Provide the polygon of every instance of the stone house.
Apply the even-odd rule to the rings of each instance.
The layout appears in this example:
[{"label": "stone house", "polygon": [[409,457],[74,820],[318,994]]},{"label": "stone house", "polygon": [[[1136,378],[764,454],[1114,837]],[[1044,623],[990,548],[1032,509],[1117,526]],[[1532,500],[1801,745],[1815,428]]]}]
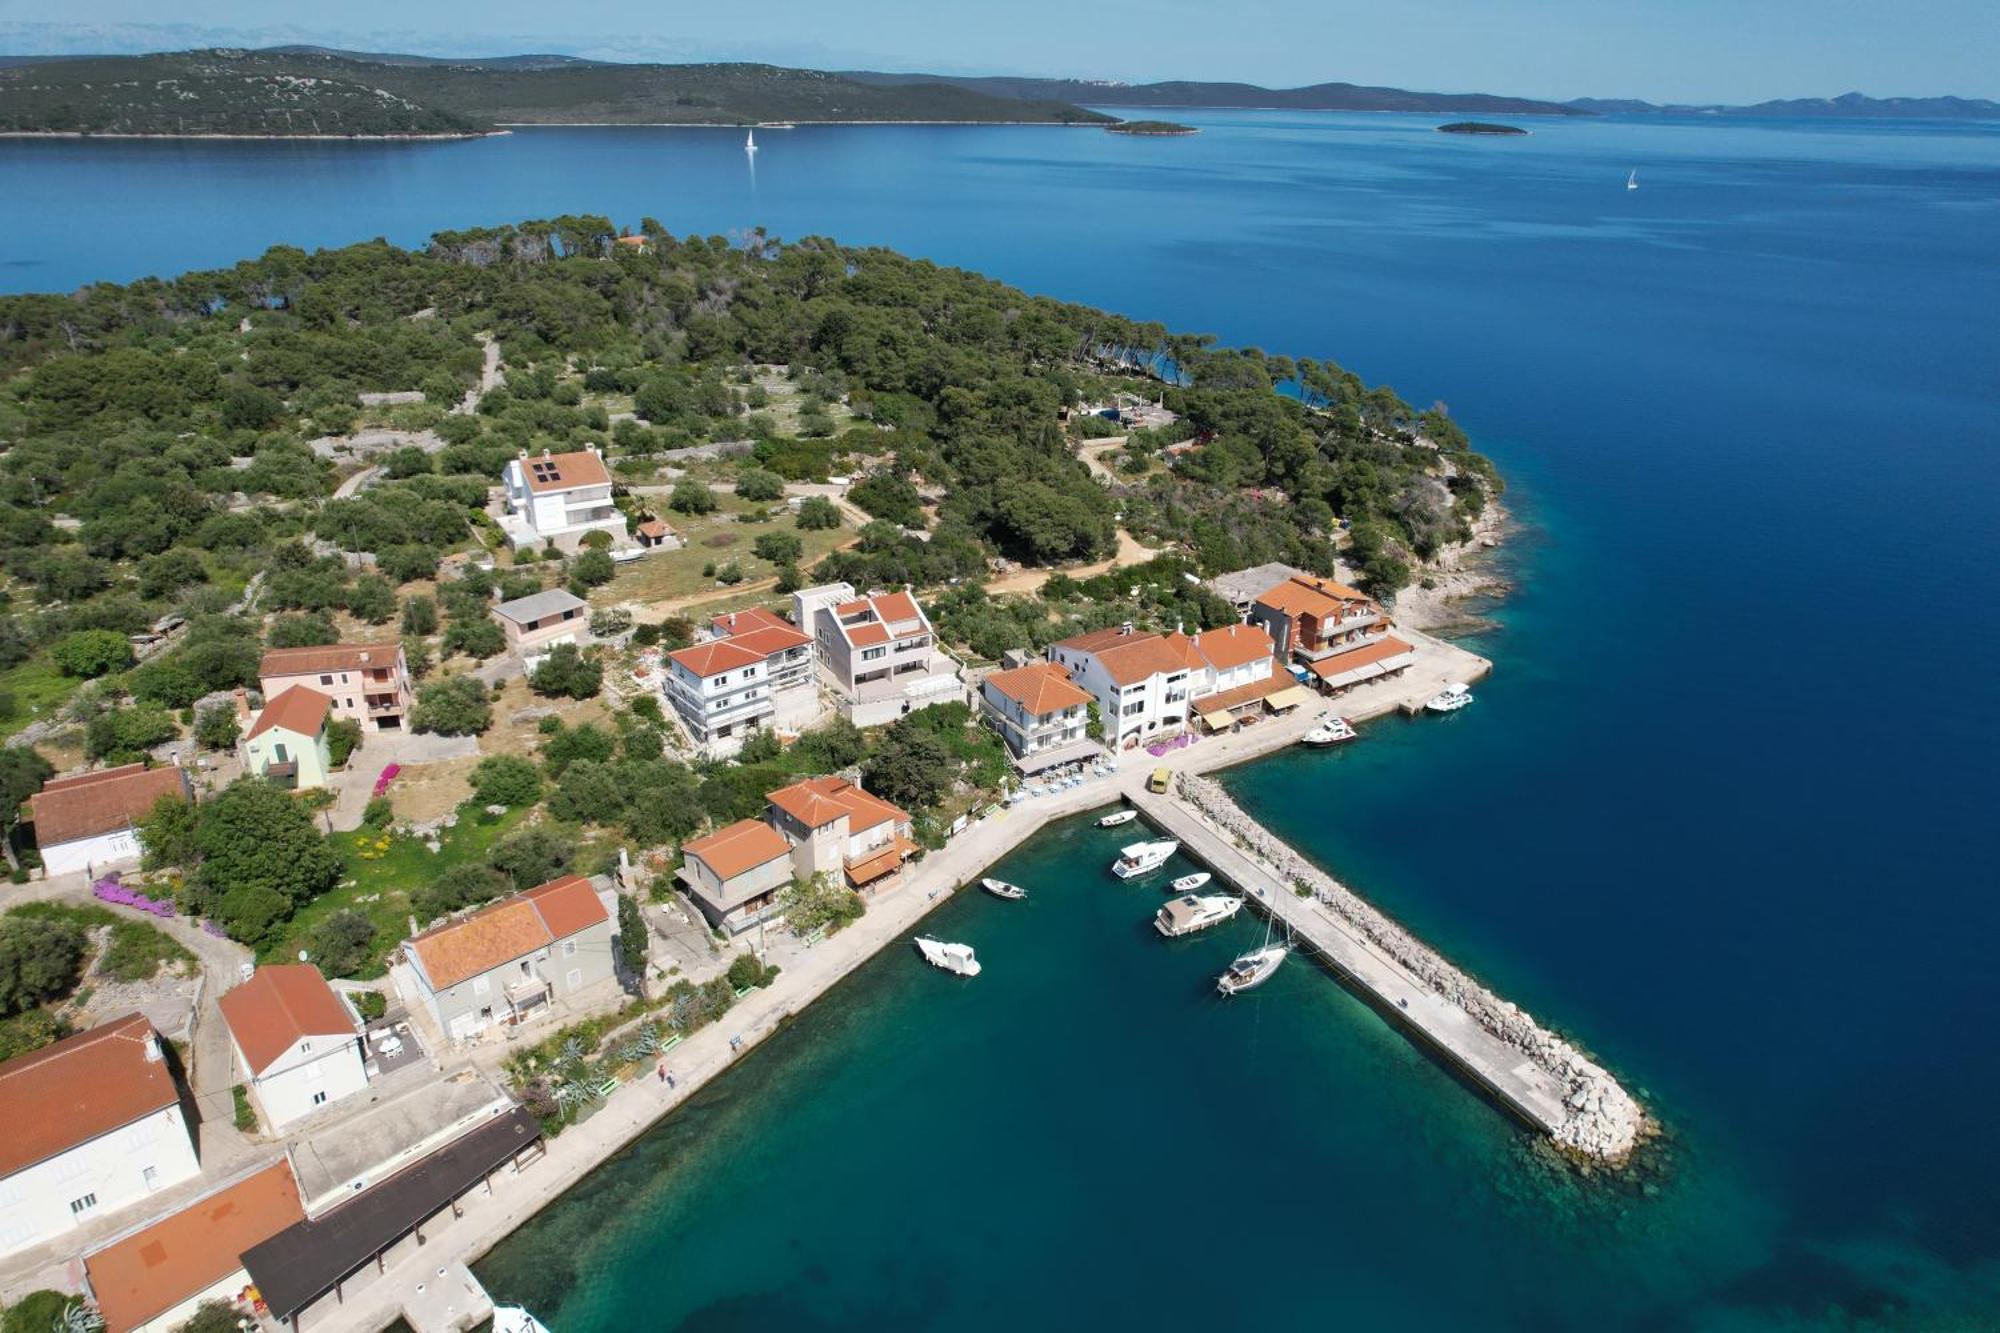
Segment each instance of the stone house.
[{"label": "stone house", "polygon": [[398,982],[409,979],[408,1003],[427,1012],[447,1039],[465,1040],[495,1026],[519,1023],[615,978],[613,950],[614,916],[589,881],[573,874],[520,893],[414,937],[406,946],[409,967],[398,972]]}]

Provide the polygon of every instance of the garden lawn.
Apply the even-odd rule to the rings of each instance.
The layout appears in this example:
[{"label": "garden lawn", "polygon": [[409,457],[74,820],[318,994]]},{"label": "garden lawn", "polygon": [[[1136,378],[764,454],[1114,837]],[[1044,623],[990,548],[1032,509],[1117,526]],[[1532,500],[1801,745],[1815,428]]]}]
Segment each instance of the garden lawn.
[{"label": "garden lawn", "polygon": [[46,657],[37,657],[0,672],[0,700],[11,698],[11,707],[0,714],[0,737],[12,735],[33,722],[52,715],[83,682],[80,678],[63,676]]},{"label": "garden lawn", "polygon": [[[712,562],[718,568],[736,560],[747,584],[773,576],[776,566],[750,553],[758,536],[771,531],[796,534],[805,548],[797,564],[806,571],[834,549],[855,541],[857,534],[849,527],[808,531],[797,528],[795,516],[781,501],[753,505],[727,493],[717,493],[718,508],[708,515],[688,516],[666,508],[666,493],[647,497],[648,504],[686,543],[681,549],[654,553],[621,566],[612,582],[595,591],[592,600],[602,605],[629,601],[644,603],[690,598],[706,593],[724,596],[731,590],[701,569]],[[777,518],[742,523],[738,517],[751,510],[778,513]]]},{"label": "garden lawn", "polygon": [[306,906],[290,923],[282,942],[260,949],[259,962],[270,963],[295,960],[320,922],[349,907],[366,915],[376,926],[369,965],[358,974],[358,980],[383,975],[385,957],[408,933],[412,891],[457,864],[483,861],[495,843],[519,824],[527,812],[515,809],[495,818],[470,802],[459,807],[457,824],[440,835],[440,851],[432,853],[423,838],[402,834],[383,835],[368,828],[332,835],[332,844],[346,860],[346,875],[336,888]]}]

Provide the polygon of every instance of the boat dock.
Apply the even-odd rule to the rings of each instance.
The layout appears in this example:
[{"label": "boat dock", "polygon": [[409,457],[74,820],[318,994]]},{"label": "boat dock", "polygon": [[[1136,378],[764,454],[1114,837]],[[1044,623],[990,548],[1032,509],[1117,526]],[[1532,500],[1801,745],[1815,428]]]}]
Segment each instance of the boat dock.
[{"label": "boat dock", "polygon": [[463,1261],[454,1260],[440,1266],[415,1285],[402,1307],[403,1317],[416,1333],[464,1333],[490,1320],[494,1310],[494,1302]]},{"label": "boat dock", "polygon": [[1127,796],[1151,824],[1182,843],[1183,850],[1242,892],[1246,901],[1288,927],[1296,945],[1312,951],[1346,984],[1398,1027],[1418,1037],[1450,1065],[1523,1121],[1580,1155],[1600,1160],[1621,1161],[1633,1148],[1642,1120],[1635,1103],[1602,1071],[1511,1006],[1479,990],[1513,1018],[1506,1037],[1344,919],[1316,892],[1302,896],[1288,879],[1262,858],[1249,854],[1205,815],[1181,799],[1133,790]]}]

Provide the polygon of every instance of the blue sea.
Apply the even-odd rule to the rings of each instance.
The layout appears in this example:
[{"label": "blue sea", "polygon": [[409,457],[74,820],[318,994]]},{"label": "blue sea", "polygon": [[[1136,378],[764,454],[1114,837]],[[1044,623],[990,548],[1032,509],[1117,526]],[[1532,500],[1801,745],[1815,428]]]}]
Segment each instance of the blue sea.
[{"label": "blue sea", "polygon": [[752,177],[736,130],[540,130],[451,144],[0,142],[0,287],[30,291],[222,264],[276,242],[310,247],[577,211],[719,235],[751,229],[897,247],[1054,295],[1276,351],[1333,359],[1423,405],[1441,399],[1509,478],[1517,531],[1499,559],[1516,586],[1474,644],[1498,664],[1474,707],[1447,719],[1377,724],[1341,753],[1287,755],[1232,773],[1231,787],[1285,835],[1616,1070],[1667,1127],[1639,1169],[1617,1182],[1581,1179],[1308,966],[1229,1006],[1207,991],[1218,962],[1256,926],[1165,947],[1143,927],[1160,895],[1103,876],[1109,836],[1076,824],[1038,838],[1005,864],[1030,902],[955,901],[935,927],[977,945],[987,971],[960,985],[893,949],[485,1261],[482,1277],[566,1333],[618,1328],[1213,1328],[1227,1323],[1415,1329],[1920,1329],[2000,1327],[2000,967],[2000,719],[1992,677],[2000,650],[2000,133],[1994,126],[1613,118],[1539,123],[1527,139],[1460,139],[1415,116],[1201,113],[1197,138],[1147,140],[1044,127],[824,127],[763,134]]}]

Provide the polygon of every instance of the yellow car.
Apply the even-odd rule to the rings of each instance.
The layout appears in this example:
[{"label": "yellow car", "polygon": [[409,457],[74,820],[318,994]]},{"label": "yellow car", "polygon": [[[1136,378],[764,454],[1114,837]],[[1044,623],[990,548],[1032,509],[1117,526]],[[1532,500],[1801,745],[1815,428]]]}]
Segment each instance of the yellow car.
[{"label": "yellow car", "polygon": [[1171,771],[1165,767],[1160,767],[1155,769],[1148,779],[1147,786],[1148,790],[1155,794],[1165,794],[1169,789],[1171,778]]}]

